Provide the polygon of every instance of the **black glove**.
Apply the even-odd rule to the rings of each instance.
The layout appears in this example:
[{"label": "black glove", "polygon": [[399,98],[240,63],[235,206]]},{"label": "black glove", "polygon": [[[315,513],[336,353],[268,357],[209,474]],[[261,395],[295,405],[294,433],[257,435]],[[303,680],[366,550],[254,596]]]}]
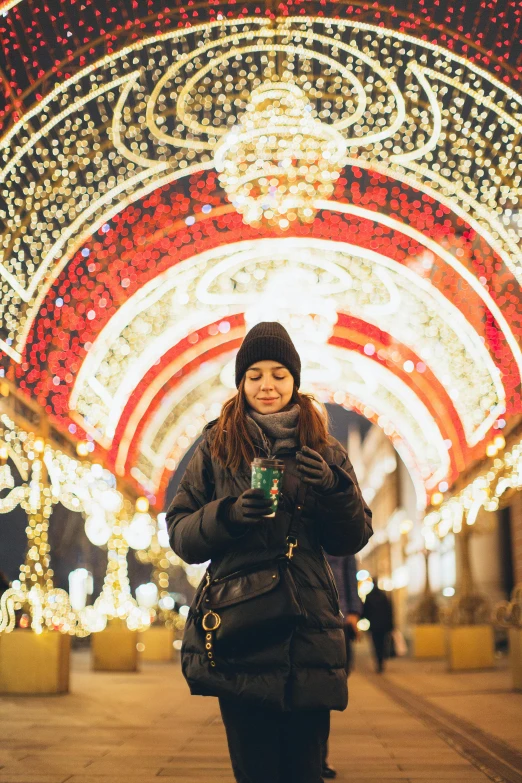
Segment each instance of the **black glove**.
[{"label": "black glove", "polygon": [[317,490],[321,492],[328,492],[333,490],[337,483],[337,478],[334,473],[319,453],[310,448],[305,446],[296,456],[298,469],[305,483],[312,485]]},{"label": "black glove", "polygon": [[263,491],[260,489],[248,489],[229,507],[227,513],[228,521],[234,524],[242,524],[246,525],[258,523],[262,517],[272,513],[272,501],[265,498]]}]

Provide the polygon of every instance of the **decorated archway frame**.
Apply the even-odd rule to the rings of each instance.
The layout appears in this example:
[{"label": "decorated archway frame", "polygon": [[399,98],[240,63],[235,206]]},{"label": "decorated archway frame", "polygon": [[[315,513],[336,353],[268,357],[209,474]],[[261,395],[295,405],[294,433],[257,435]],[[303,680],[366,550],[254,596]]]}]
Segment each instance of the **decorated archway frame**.
[{"label": "decorated archway frame", "polygon": [[[0,175],[8,191],[8,222],[0,271],[3,280],[2,313],[4,336],[1,347],[14,361],[20,361],[27,335],[47,291],[76,248],[122,207],[165,182],[212,165],[214,145],[243,110],[250,91],[269,71],[274,74],[273,57],[278,53],[284,61],[280,78],[293,79],[306,91],[320,118],[345,135],[350,156],[346,164],[368,166],[407,180],[460,214],[490,245],[515,278],[520,278],[520,258],[515,214],[520,193],[516,180],[517,140],[520,129],[520,96],[477,66],[432,43],[377,26],[323,17],[287,17],[274,24],[263,18],[228,19],[173,31],[140,41],[85,68],[54,89],[12,127],[0,143],[4,166]],[[44,219],[34,221],[35,209]]]}]

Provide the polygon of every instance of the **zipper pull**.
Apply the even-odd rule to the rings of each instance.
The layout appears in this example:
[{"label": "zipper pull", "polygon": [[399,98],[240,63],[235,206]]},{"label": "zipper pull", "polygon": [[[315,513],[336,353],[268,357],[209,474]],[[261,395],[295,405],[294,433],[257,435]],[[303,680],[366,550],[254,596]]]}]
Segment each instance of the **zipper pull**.
[{"label": "zipper pull", "polygon": [[288,544],[288,549],[286,555],[286,557],[290,560],[292,559],[293,555],[293,550],[298,546],[298,542],[296,538],[292,536],[288,536],[286,540],[287,546]]}]

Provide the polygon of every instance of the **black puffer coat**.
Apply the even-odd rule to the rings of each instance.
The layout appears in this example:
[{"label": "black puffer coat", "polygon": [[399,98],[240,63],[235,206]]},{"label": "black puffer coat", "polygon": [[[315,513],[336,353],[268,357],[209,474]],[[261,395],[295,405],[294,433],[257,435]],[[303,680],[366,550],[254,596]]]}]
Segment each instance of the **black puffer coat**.
[{"label": "black puffer coat", "polygon": [[[296,550],[292,562],[293,574],[306,614],[306,620],[284,638],[238,659],[219,657],[219,649],[215,649],[216,667],[211,668],[205,656],[203,635],[189,613],[182,652],[182,669],[193,694],[226,697],[235,697],[281,710],[321,708],[343,710],[347,705],[347,683],[345,669],[345,641],[336,588],[322,548],[332,556],[357,553],[371,537],[371,513],[363,499],[345,449],[332,437],[322,455],[338,477],[337,489],[331,494],[320,494],[309,488],[304,502]],[[265,561],[286,551],[285,541],[300,482],[294,451],[277,452],[277,457],[285,462],[282,495],[276,516],[247,528],[245,532],[237,536],[227,523],[224,512],[229,500],[237,497],[250,487],[251,471],[247,465],[234,474],[211,459],[209,448],[213,426],[212,422],[205,430],[204,437],[189,464],[167,514],[171,547],[187,563],[199,563],[211,560],[212,577],[222,577],[251,564]],[[256,447],[260,456],[267,456],[260,442]]]}]

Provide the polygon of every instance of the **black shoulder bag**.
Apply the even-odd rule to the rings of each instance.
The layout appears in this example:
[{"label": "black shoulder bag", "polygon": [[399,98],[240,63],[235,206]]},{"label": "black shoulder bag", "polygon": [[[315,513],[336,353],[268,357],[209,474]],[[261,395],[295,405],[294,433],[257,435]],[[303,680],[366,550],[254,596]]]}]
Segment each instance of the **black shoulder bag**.
[{"label": "black shoulder bag", "polygon": [[292,572],[292,562],[293,550],[298,546],[298,531],[302,514],[306,485],[300,484],[296,504],[286,539],[286,551],[274,559],[249,566],[217,579],[212,578],[209,570],[205,576],[205,583],[193,610],[193,618],[204,634],[206,655],[212,668],[216,666],[215,654],[233,655],[251,648],[258,648],[265,643],[270,644],[279,633],[285,635],[291,632],[304,613]]}]

